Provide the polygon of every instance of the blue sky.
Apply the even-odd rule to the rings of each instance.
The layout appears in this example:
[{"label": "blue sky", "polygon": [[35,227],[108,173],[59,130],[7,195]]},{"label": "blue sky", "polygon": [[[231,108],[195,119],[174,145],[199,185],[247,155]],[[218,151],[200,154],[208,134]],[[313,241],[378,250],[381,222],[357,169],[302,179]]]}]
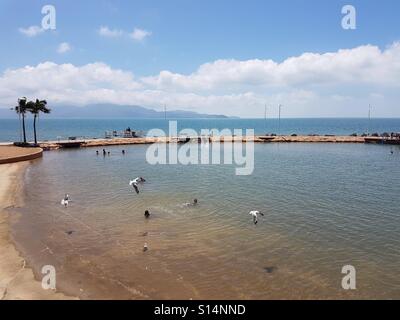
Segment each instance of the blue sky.
[{"label": "blue sky", "polygon": [[[307,52],[322,54],[369,45],[375,46],[383,51],[400,40],[400,1],[395,0],[343,1],[290,0],[272,1],[205,1],[108,1],[104,0],[78,1],[31,1],[0,0],[0,34],[3,44],[0,53],[0,68],[4,81],[10,79],[3,75],[6,70],[19,70],[27,65],[35,67],[44,62],[50,62],[56,65],[70,64],[78,68],[97,62],[109,67],[112,73],[120,70],[132,76],[132,83],[126,86],[139,92],[132,99],[134,103],[157,108],[157,99],[183,109],[194,110],[202,108],[201,99],[189,100],[190,94],[208,98],[204,108],[207,112],[215,108],[228,114],[245,116],[247,111],[240,109],[239,103],[246,103],[246,93],[257,97],[247,103],[258,105],[249,112],[249,116],[257,116],[264,100],[272,105],[280,98],[292,102],[287,96],[295,92],[322,95],[324,99],[310,102],[309,106],[289,107],[289,114],[301,116],[313,115],[332,116],[341,114],[346,108],[319,110],[316,104],[328,102],[330,96],[352,97],[351,104],[360,104],[359,108],[345,114],[349,116],[361,115],[364,101],[358,98],[368,93],[376,97],[391,99],[388,108],[379,109],[381,116],[400,116],[395,100],[397,87],[392,84],[383,87],[354,83],[344,86],[337,85],[331,88],[310,88],[310,84],[300,85],[286,84],[281,88],[269,83],[264,87],[252,88],[246,77],[234,84],[235,90],[231,89],[232,81],[227,81],[225,86],[201,83],[202,89],[183,85],[167,86],[163,81],[170,83],[176,79],[158,79],[158,85],[139,80],[143,78],[157,77],[163,70],[175,75],[186,76],[197,72],[202,65],[220,60],[232,61],[272,60],[279,64],[292,57],[299,57]],[[43,32],[35,36],[27,36],[19,29],[41,25],[41,7],[47,4],[55,5],[57,16],[56,30]],[[341,26],[341,8],[346,4],[352,4],[357,10],[357,30],[344,30]],[[147,31],[149,35],[140,40],[133,39],[130,35],[135,28]],[[98,33],[101,26],[118,33],[117,37],[106,37]],[[240,95],[237,105],[231,108],[225,98]],[[16,84],[1,95],[13,92],[24,94]],[[153,90],[155,99],[143,98],[140,94]],[[97,89],[117,89],[110,82],[104,87],[98,82]],[[67,43],[67,50],[63,54],[57,51],[61,43]],[[61,92],[54,100],[58,103],[66,102]],[[221,101],[214,97],[225,97],[224,107],[213,106],[213,102],[221,106]],[[28,93],[41,93],[30,88],[26,88]],[[330,101],[330,105],[337,105],[337,101]],[[0,102],[7,101],[0,96]],[[398,49],[391,53],[397,55]],[[96,72],[94,68],[87,72]]]}]

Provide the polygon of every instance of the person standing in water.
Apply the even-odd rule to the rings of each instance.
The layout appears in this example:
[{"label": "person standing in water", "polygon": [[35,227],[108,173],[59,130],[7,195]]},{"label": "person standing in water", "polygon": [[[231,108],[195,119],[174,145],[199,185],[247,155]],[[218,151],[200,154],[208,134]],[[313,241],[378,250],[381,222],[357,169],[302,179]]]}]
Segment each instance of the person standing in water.
[{"label": "person standing in water", "polygon": [[144,215],[147,220],[150,216],[150,214],[148,210],[145,210],[145,211]]}]

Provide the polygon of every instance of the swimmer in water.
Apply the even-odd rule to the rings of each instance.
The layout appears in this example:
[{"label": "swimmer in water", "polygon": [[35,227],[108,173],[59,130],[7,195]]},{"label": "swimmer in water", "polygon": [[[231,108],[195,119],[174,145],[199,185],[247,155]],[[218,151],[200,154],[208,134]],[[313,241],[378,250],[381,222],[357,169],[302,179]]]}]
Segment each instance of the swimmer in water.
[{"label": "swimmer in water", "polygon": [[144,215],[147,220],[150,216],[150,214],[148,210],[145,210],[145,211]]},{"label": "swimmer in water", "polygon": [[99,151],[97,149],[96,154],[97,155],[99,155]]},{"label": "swimmer in water", "polygon": [[198,202],[199,201],[195,198],[192,203],[185,203],[184,206],[189,206],[187,207],[192,206],[197,206]]},{"label": "swimmer in water", "polygon": [[122,154],[125,155],[125,150],[122,150]]}]

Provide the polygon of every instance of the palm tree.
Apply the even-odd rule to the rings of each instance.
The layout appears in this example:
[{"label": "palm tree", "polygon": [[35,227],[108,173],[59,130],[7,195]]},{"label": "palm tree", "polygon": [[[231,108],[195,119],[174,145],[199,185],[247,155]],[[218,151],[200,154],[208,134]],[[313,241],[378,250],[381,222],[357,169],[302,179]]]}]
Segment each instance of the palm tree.
[{"label": "palm tree", "polygon": [[36,99],[36,101],[35,102],[31,101],[27,103],[27,110],[34,115],[34,120],[33,124],[34,132],[34,137],[35,145],[37,145],[37,136],[36,123],[40,113],[43,113],[48,114],[52,111],[47,107],[47,102],[46,100],[42,100]]},{"label": "palm tree", "polygon": [[23,138],[23,142],[26,143],[27,143],[26,135],[25,120],[26,112],[28,111],[27,106],[27,98],[25,97],[18,99],[18,107],[17,105],[14,109],[18,115],[21,120],[22,117],[22,122]]}]

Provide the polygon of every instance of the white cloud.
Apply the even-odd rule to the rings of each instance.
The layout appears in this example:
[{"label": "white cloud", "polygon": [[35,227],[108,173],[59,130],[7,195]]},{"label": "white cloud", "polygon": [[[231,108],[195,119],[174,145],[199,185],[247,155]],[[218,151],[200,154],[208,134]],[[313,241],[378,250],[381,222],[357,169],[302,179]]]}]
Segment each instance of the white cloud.
[{"label": "white cloud", "polygon": [[124,30],[118,29],[111,29],[107,26],[102,26],[98,29],[98,33],[100,36],[112,38],[118,38],[124,36],[126,36],[138,42],[142,41],[146,38],[150,36],[151,36],[152,32],[142,29],[138,28],[134,28],[133,32],[129,33],[125,32]]},{"label": "white cloud", "polygon": [[115,69],[103,63],[93,63],[81,66],[49,62],[6,71],[0,76],[0,106],[12,105],[19,96],[44,98],[53,104],[74,104],[106,103],[138,105],[161,108],[165,102],[169,107],[201,112],[218,113],[247,117],[258,117],[263,115],[264,105],[276,106],[280,103],[284,104],[284,116],[365,116],[368,104],[374,103],[376,115],[387,116],[400,116],[400,109],[398,103],[400,99],[400,43],[395,43],[383,50],[370,45],[330,53],[320,54],[305,53],[297,57],[289,58],[280,63],[270,60],[219,60],[202,65],[194,72],[188,75],[164,71],[154,76],[137,78],[129,71]]},{"label": "white cloud", "polygon": [[61,54],[65,53],[71,50],[71,47],[69,43],[65,42],[64,42],[60,44],[57,49],[57,52]]},{"label": "white cloud", "polygon": [[105,26],[101,26],[98,31],[99,35],[106,37],[117,38],[115,37],[120,37],[123,35],[123,31],[122,30],[114,29],[109,29],[109,27]]},{"label": "white cloud", "polygon": [[136,27],[130,35],[131,38],[137,41],[142,41],[147,37],[149,37],[152,33],[149,31],[143,29],[137,28]]},{"label": "white cloud", "polygon": [[31,26],[27,28],[19,28],[19,32],[25,35],[26,36],[30,37],[34,37],[44,32],[45,30],[42,28],[38,26]]},{"label": "white cloud", "polygon": [[337,85],[370,85],[400,87],[400,43],[395,43],[382,52],[378,47],[370,45],[324,54],[305,53],[297,57],[291,57],[280,63],[269,60],[249,60],[245,61],[229,60],[219,60],[201,65],[197,71],[188,75],[179,74],[168,71],[163,71],[157,76],[145,78],[143,81],[150,86],[160,89],[168,89],[189,91],[234,90],[241,90],[245,87],[260,90],[279,88],[318,88]]}]

